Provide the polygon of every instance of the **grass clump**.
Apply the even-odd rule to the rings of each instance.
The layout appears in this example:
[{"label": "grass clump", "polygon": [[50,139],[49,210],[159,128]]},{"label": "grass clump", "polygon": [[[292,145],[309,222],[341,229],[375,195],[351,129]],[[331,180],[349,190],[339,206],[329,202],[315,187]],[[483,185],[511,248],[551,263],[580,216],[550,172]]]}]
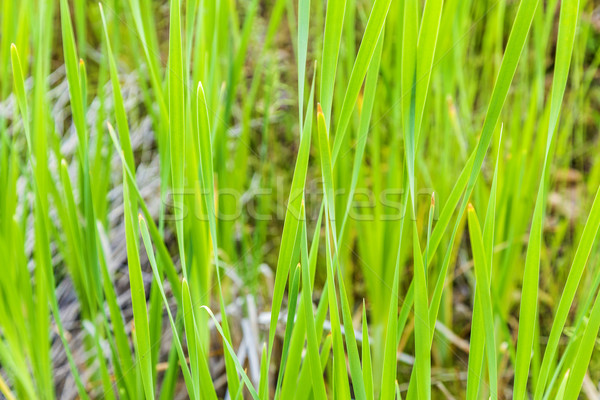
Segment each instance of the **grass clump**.
[{"label": "grass clump", "polygon": [[0,392],[5,398],[210,399],[292,399],[566,398],[597,398],[600,362],[595,346],[600,328],[600,303],[597,237],[600,220],[598,140],[598,32],[593,3],[585,0],[516,1],[428,0],[169,1],[167,6],[144,0],[104,0],[96,5],[79,0],[4,2],[0,6],[0,250],[5,268],[0,284]]}]

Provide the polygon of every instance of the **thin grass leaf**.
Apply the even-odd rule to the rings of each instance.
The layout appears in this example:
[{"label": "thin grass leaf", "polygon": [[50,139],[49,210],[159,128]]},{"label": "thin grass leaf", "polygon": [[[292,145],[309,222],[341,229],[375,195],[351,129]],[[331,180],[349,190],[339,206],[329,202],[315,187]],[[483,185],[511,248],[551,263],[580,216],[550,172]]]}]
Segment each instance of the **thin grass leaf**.
[{"label": "thin grass leaf", "polygon": [[123,186],[124,210],[125,226],[126,232],[127,254],[131,296],[135,327],[136,357],[136,364],[140,371],[146,397],[150,398],[154,398],[154,387],[151,354],[151,348],[145,292],[139,256],[138,242],[138,238],[133,227],[134,223],[133,218],[133,211],[127,199],[129,198],[129,184],[124,172],[123,174],[124,181]]},{"label": "thin grass leaf", "polygon": [[321,171],[323,179],[324,207],[326,230],[326,249],[327,285],[329,293],[329,304],[333,345],[334,359],[334,393],[341,398],[349,397],[349,387],[345,357],[341,335],[341,323],[339,319],[339,315],[335,285],[335,279],[337,267],[337,239],[335,221],[335,212],[334,193],[331,157],[328,133],[325,118],[320,104],[318,104],[317,123],[318,127],[317,132],[318,136],[319,152],[321,163]]},{"label": "thin grass leaf", "polygon": [[[214,193],[215,193],[211,136],[212,138],[211,129],[209,123],[207,103],[202,83],[199,83],[196,94],[197,101],[198,137],[200,160],[200,178],[202,185],[203,193],[206,193],[205,203],[209,224],[210,234],[213,247],[213,257],[216,270],[217,282],[217,290],[222,318],[222,328],[226,339],[224,343],[231,344],[231,336],[227,319],[224,297],[221,282],[220,264],[218,254],[217,218]],[[226,371],[228,379],[229,390],[233,393],[237,392],[239,381],[235,369],[234,360],[229,353],[225,353]]]},{"label": "thin grass leaf", "polygon": [[[339,117],[336,126],[332,155],[332,164],[335,165],[343,142],[344,137],[364,79],[370,65],[390,7],[391,0],[375,0],[361,42],[347,86]],[[329,111],[326,107],[326,111],[329,115]],[[327,107],[327,102],[323,104]],[[326,54],[324,47],[324,54]]]},{"label": "thin grass leaf", "polygon": [[[296,310],[298,295],[300,275],[300,265],[298,265],[294,272],[292,279],[288,298],[289,300],[287,317],[281,360],[281,365],[285,365],[288,357],[288,353],[290,350],[290,338],[291,340],[293,326],[296,318]],[[280,388],[283,376],[284,368],[280,368],[276,386],[277,390]],[[275,397],[279,397],[277,391]]]},{"label": "thin grass leaf", "polygon": [[[397,376],[397,353],[398,343],[396,335],[398,328],[398,306],[400,270],[400,259],[404,224],[408,200],[408,196],[403,196],[403,203],[400,218],[400,224],[399,235],[396,254],[396,261],[394,269],[394,273],[393,284],[389,302],[387,326],[387,330],[385,338],[384,359],[384,363],[382,372],[381,393],[381,398],[390,398],[394,396],[395,384]],[[408,188],[407,180],[405,177],[405,182],[404,189]]]},{"label": "thin grass leaf", "polygon": [[[564,325],[580,279],[593,242],[597,232],[599,221],[591,218],[600,218],[594,214],[596,199],[585,227],[556,312],[537,381],[534,399],[538,400],[542,397],[548,376],[551,362],[554,357],[562,329]],[[579,0],[565,1],[561,3],[556,56],[554,73],[551,96],[551,101],[545,164],[547,163],[549,149],[552,143],[552,138],[557,125],[569,73],[579,9]],[[588,230],[588,223],[593,223]]]},{"label": "thin grass leaf", "polygon": [[469,235],[472,247],[477,284],[477,289],[480,295],[475,298],[480,301],[475,306],[480,308],[484,323],[486,356],[488,361],[488,369],[490,384],[490,395],[492,399],[497,399],[498,395],[498,386],[496,364],[497,363],[494,318],[489,284],[490,280],[485,251],[481,230],[474,208],[470,205],[468,209]]},{"label": "thin grass leaf", "polygon": [[171,187],[175,211],[177,238],[179,253],[181,259],[183,275],[186,279],[188,275],[186,263],[184,241],[183,213],[184,167],[185,162],[184,153],[186,132],[185,127],[184,79],[185,75],[183,67],[180,4],[180,0],[170,0],[169,52],[168,84],[169,98],[169,129],[172,183]]},{"label": "thin grass leaf", "polygon": [[413,221],[413,251],[414,263],[415,299],[415,361],[416,377],[417,397],[420,399],[429,399],[431,396],[431,363],[430,352],[431,340],[433,335],[431,331],[432,327],[429,326],[428,305],[428,293],[425,267],[423,263],[419,242],[416,221]]},{"label": "thin grass leaf", "polygon": [[311,136],[312,118],[313,114],[312,109],[314,90],[314,78],[313,80],[309,104],[304,125],[303,134],[300,140],[300,145],[294,170],[281,238],[281,245],[277,262],[276,273],[271,312],[272,315],[269,328],[269,334],[268,349],[269,359],[271,358],[276,326],[285,288],[286,281],[292,261],[292,254],[296,240],[299,223],[299,212],[306,179],[309,155]]},{"label": "thin grass leaf", "polygon": [[[299,117],[299,121],[303,121],[304,101],[304,94],[305,80],[306,66],[308,42],[310,14],[310,0],[299,0],[298,5],[298,32],[297,36],[298,44],[298,97]],[[309,103],[309,108],[313,105]]]},{"label": "thin grass leaf", "polygon": [[327,7],[325,23],[323,44],[319,90],[320,95],[319,102],[324,108],[324,112],[326,115],[326,126],[329,127],[331,119],[331,111],[333,99],[334,88],[342,30],[347,0],[333,0],[327,2]]},{"label": "thin grass leaf", "polygon": [[[475,287],[474,304],[472,319],[471,336],[469,346],[469,358],[467,370],[467,386],[466,399],[474,399],[478,398],[482,381],[484,349],[485,345],[486,331],[484,318],[482,314],[482,308],[476,305],[481,304],[482,290],[478,290],[481,284],[481,282]],[[488,290],[491,284],[493,257],[493,248],[495,227],[496,211],[496,203],[498,174],[501,146],[499,145],[498,150],[488,205],[486,213],[483,236],[483,240],[484,252],[486,256],[487,275],[490,280],[486,284]],[[499,144],[502,143],[502,130],[500,136]],[[497,365],[493,365],[494,371]]]},{"label": "thin grass leaf", "polygon": [[138,204],[141,208],[144,217],[148,223],[148,228],[151,236],[157,248],[157,252],[161,262],[164,271],[172,286],[171,289],[177,302],[181,303],[181,297],[180,280],[166,246],[157,226],[156,225],[140,191],[135,181],[135,175],[128,166],[123,152],[121,148],[116,134],[111,124],[107,122],[107,126],[111,140],[121,160],[126,175],[131,183],[131,188],[137,196]]},{"label": "thin grass leaf", "polygon": [[[183,351],[180,338],[178,333],[179,331],[173,318],[167,298],[165,294],[155,256],[146,220],[140,215],[138,217],[140,230],[147,255],[152,268],[153,276],[157,283],[158,290],[159,290],[170,322],[175,346],[186,385],[188,388],[193,387],[192,379],[186,358]],[[204,393],[204,394],[209,396],[209,398],[217,398],[209,395],[213,392],[210,389],[213,385],[209,385]]]},{"label": "thin grass leaf", "polygon": [[230,356],[233,360],[235,364],[238,374],[240,374],[243,382],[254,400],[258,400],[260,399],[256,391],[242,366],[239,361],[231,345],[227,339],[221,326],[216,318],[212,312],[208,307],[204,305],[200,307],[207,312],[213,321],[217,329],[223,340],[223,342]]},{"label": "thin grass leaf", "polygon": [[368,323],[366,313],[366,308],[364,298],[363,301],[362,326],[362,363],[363,379],[365,383],[365,388],[367,399],[372,400],[374,399],[374,394],[373,379],[372,366],[370,346],[370,341],[368,331]]},{"label": "thin grass leaf", "polygon": [[307,244],[306,222],[304,208],[304,202],[301,206],[302,231],[301,232],[301,257],[302,279],[303,285],[302,292],[304,315],[306,326],[306,331],[308,346],[307,350],[308,364],[310,369],[312,382],[312,389],[316,398],[326,398],[327,396],[322,375],[318,343],[312,306],[312,287],[309,268],[309,260]]},{"label": "thin grass leaf", "polygon": [[[515,375],[514,390],[516,399],[524,398],[529,374],[530,357],[533,346],[535,323],[537,319],[537,311],[540,258],[542,239],[543,219],[545,211],[547,176],[550,157],[549,157],[554,138],[554,134],[558,120],[569,69],[577,18],[579,0],[575,0],[568,5],[566,3],[562,5],[558,39],[556,60],[551,97],[551,101],[544,162],[535,205],[530,236],[523,275],[523,283],[519,318],[520,322],[518,335],[517,356],[515,363]],[[546,376],[540,376],[544,381],[541,386],[545,385]]]},{"label": "thin grass leaf", "polygon": [[577,399],[583,383],[597,338],[600,327],[600,296],[597,296],[586,326],[573,366],[571,370],[565,392],[568,399]]}]

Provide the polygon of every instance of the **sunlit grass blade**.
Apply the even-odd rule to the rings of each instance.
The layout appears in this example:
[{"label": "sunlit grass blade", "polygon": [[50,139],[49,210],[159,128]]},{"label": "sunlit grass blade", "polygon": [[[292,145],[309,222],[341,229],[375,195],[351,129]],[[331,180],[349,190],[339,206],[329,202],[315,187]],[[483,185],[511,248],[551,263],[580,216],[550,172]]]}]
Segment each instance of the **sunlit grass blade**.
[{"label": "sunlit grass blade", "polygon": [[[597,233],[600,215],[596,215],[600,206],[596,206],[596,199],[594,203],[583,232],[556,312],[537,381],[535,392],[535,400],[541,400],[548,377],[550,365],[557,349],[559,339],[580,280],[595,237]],[[562,2],[560,14],[555,66],[551,96],[551,99],[546,156],[546,163],[554,132],[558,123],[560,110],[562,103],[568,77],[573,49],[579,9],[579,0]]]},{"label": "sunlit grass blade", "polygon": [[576,399],[581,389],[595,345],[600,327],[600,295],[597,295],[594,305],[588,319],[586,327],[569,377],[565,392],[567,398]]},{"label": "sunlit grass blade", "polygon": [[326,120],[326,125],[328,128],[331,120],[331,112],[334,90],[334,86],[338,61],[339,50],[343,24],[347,0],[334,0],[327,2],[327,7],[324,31],[319,90],[320,95],[319,102],[324,108],[324,112]]},{"label": "sunlit grass blade", "polygon": [[373,60],[366,75],[362,106],[360,109],[360,117],[359,128],[357,132],[357,142],[352,170],[351,180],[348,198],[340,227],[340,235],[338,240],[343,241],[345,229],[353,202],[366,147],[372,113],[374,105],[381,60],[384,38],[383,32],[379,38]]},{"label": "sunlit grass blade", "polygon": [[347,371],[346,362],[341,335],[341,323],[339,319],[339,313],[335,283],[338,257],[335,218],[335,209],[331,154],[329,146],[329,138],[324,115],[320,104],[318,104],[317,123],[318,144],[323,182],[324,211],[326,230],[326,252],[327,284],[329,295],[329,304],[334,356],[333,364],[334,384],[334,392],[338,398],[347,398],[350,392]]},{"label": "sunlit grass blade", "polygon": [[345,287],[345,283],[341,272],[341,268],[337,267],[338,280],[340,291],[341,307],[343,320],[344,332],[344,336],[346,340],[346,349],[348,356],[349,364],[355,399],[366,400],[366,392],[356,340],[352,317],[348,300],[348,295]]},{"label": "sunlit grass blade", "polygon": [[[282,353],[281,360],[281,364],[285,365],[288,358],[288,353],[290,350],[290,341],[296,317],[296,307],[297,305],[300,275],[300,265],[298,265],[294,272],[293,276],[291,278],[291,284],[289,290],[289,297],[287,318]],[[280,388],[284,371],[284,368],[280,368],[276,386],[277,390]]]},{"label": "sunlit grass blade", "polygon": [[185,136],[185,113],[184,88],[185,76],[183,68],[180,5],[180,0],[170,0],[169,51],[168,86],[169,98],[169,122],[170,156],[172,180],[171,188],[175,211],[175,221],[178,246],[184,279],[188,274],[185,256],[183,214],[184,166],[185,162],[184,158]]},{"label": "sunlit grass blade", "polygon": [[363,378],[365,386],[365,390],[367,399],[372,400],[374,399],[374,391],[373,380],[372,365],[369,334],[368,331],[368,325],[366,307],[364,299],[363,300],[362,327],[362,368]]},{"label": "sunlit grass blade", "polygon": [[260,399],[264,400],[268,400],[269,391],[268,388],[268,367],[267,360],[268,362],[266,344],[263,344],[261,355],[260,377],[259,386],[259,391],[258,391]]},{"label": "sunlit grass blade", "polygon": [[442,11],[444,0],[426,1],[423,11],[422,20],[420,25],[416,51],[415,110],[416,142],[418,143],[420,135],[422,120],[426,101],[428,94],[433,65],[441,21]]},{"label": "sunlit grass blade", "polygon": [[[173,318],[161,279],[150,236],[146,221],[143,217],[139,216],[139,226],[145,249],[152,268],[153,276],[157,283],[158,290],[159,290],[169,319],[172,331],[175,349],[176,348],[185,383],[188,388],[193,387],[191,375],[185,355],[184,355],[178,329]],[[205,395],[211,392],[210,388],[205,388]]]},{"label": "sunlit grass blade", "polygon": [[[578,287],[594,243],[595,243],[600,225],[600,190],[598,190],[596,195],[576,251],[555,315],[545,352],[544,357],[540,371],[540,379],[547,380],[549,375],[552,361],[558,348],[559,341],[561,336]],[[545,383],[538,379],[538,384],[536,388],[536,397],[543,396],[544,392]]]},{"label": "sunlit grass blade", "polygon": [[156,246],[158,255],[163,267],[163,270],[172,286],[171,289],[177,302],[181,303],[181,282],[169,253],[162,236],[159,231],[145,202],[140,190],[135,182],[135,177],[134,173],[128,166],[122,149],[121,149],[117,135],[110,123],[107,123],[108,130],[113,144],[121,160],[123,169],[131,184],[130,190],[133,190],[137,196],[137,200],[148,225],[150,235]]},{"label": "sunlit grass blade", "polygon": [[[481,290],[481,282],[476,284],[473,307],[471,327],[471,334],[469,346],[469,358],[467,370],[467,380],[466,399],[474,399],[478,398],[482,381],[483,362],[486,331],[482,308],[477,306],[483,301],[480,298],[484,290]],[[494,235],[495,229],[497,189],[501,145],[499,145],[498,150],[488,205],[486,213],[483,235],[483,246],[486,257],[486,262],[487,274],[489,281],[485,283],[486,286],[485,291],[490,290],[492,272]],[[502,144],[502,131],[500,135],[499,144]],[[492,365],[495,371],[497,365]]]},{"label": "sunlit grass blade", "polygon": [[[398,342],[397,338],[398,324],[398,309],[400,266],[400,252],[402,248],[402,241],[404,222],[406,218],[406,212],[408,201],[408,196],[403,196],[403,204],[399,218],[399,224],[400,228],[396,254],[396,261],[394,271],[394,275],[390,297],[389,304],[386,337],[385,335],[384,362],[382,373],[381,392],[381,398],[390,398],[394,396],[395,385],[397,374],[397,354]],[[405,177],[405,190],[408,186],[407,181]],[[415,269],[415,276],[417,272]],[[417,281],[413,279],[413,282]]]},{"label": "sunlit grass blade", "polygon": [[[382,31],[389,8],[392,0],[375,0],[361,42],[347,86],[346,92],[336,126],[332,154],[332,164],[335,165],[339,154],[344,137],[364,79],[376,49],[377,43]],[[325,107],[325,113],[330,114],[329,110]],[[323,105],[327,106],[327,102]]]},{"label": "sunlit grass blade", "polygon": [[[215,202],[215,191],[212,148],[212,136],[205,93],[201,82],[199,83],[196,91],[197,105],[198,131],[197,133],[199,146],[198,153],[200,156],[200,178],[203,191],[206,195],[204,203],[206,208],[206,214],[208,218],[211,241],[212,241],[212,253],[216,270],[217,284],[217,291],[222,319],[222,328],[224,336],[224,344],[231,345],[231,336],[225,308],[224,295],[222,287],[220,267],[218,254],[217,217]],[[226,371],[228,379],[228,388],[231,393],[236,393],[239,386],[239,381],[235,369],[234,360],[229,352],[225,352]]]},{"label": "sunlit grass blade", "polygon": [[196,399],[205,398],[217,399],[216,395],[210,374],[207,359],[207,352],[203,347],[198,334],[199,330],[196,321],[195,313],[187,281],[184,279],[182,284],[183,306],[182,310],[190,360],[192,381]]},{"label": "sunlit grass blade", "polygon": [[305,211],[302,203],[300,216],[302,221],[301,226],[301,257],[302,279],[302,296],[304,304],[304,316],[306,324],[307,340],[308,344],[307,355],[311,375],[313,392],[316,398],[326,398],[327,396],[322,375],[318,343],[312,306],[312,286],[309,268],[309,260],[307,240]]},{"label": "sunlit grass blade", "polygon": [[[306,68],[307,52],[309,31],[310,11],[310,0],[300,0],[298,4],[298,83],[298,97],[299,117],[299,121],[303,121],[305,76],[306,72]],[[313,105],[309,103],[309,108]],[[300,125],[300,126],[302,130],[302,125]]]},{"label": "sunlit grass blade", "polygon": [[[285,366],[287,372],[284,377],[281,388],[281,398],[290,398],[296,391],[297,384],[309,384],[311,380],[310,368],[307,368],[307,362],[300,366],[301,360],[301,354],[292,352]],[[304,337],[307,326],[304,318],[300,318],[294,326],[291,345],[294,348],[299,348],[303,346]],[[315,229],[313,240],[311,247],[309,259],[309,270],[312,284],[315,275],[316,263],[316,249],[318,249],[318,241],[320,229]],[[313,73],[313,79],[309,99],[309,106],[306,116],[305,127],[309,132],[312,131],[312,124],[314,93],[314,87],[316,80],[316,67]],[[298,309],[299,316],[303,316],[305,312],[304,308],[310,305],[303,300],[305,295],[302,295],[299,310]],[[301,248],[299,247],[294,250],[298,253],[297,257],[301,259]],[[320,227],[321,221],[321,216],[319,216],[316,226]],[[305,219],[300,215],[299,221],[306,224]],[[304,198],[304,193],[299,197]],[[302,239],[297,236],[297,240]],[[317,341],[319,343],[320,337]]]},{"label": "sunlit grass blade", "polygon": [[[558,121],[569,69],[576,25],[579,0],[567,4],[566,2],[562,4],[555,68],[550,103],[550,111],[544,160],[532,221],[523,277],[523,281],[519,319],[519,327],[517,343],[517,358],[515,362],[515,377],[514,388],[515,398],[522,399],[525,395],[529,371],[531,353],[534,343],[534,333],[538,310],[537,306],[541,249],[543,244],[542,235],[545,208],[550,151],[554,140],[554,134]],[[542,376],[545,382],[546,377]]]},{"label": "sunlit grass blade", "polygon": [[123,184],[124,211],[126,235],[128,266],[135,328],[136,354],[136,364],[140,371],[146,397],[150,398],[154,398],[154,387],[151,354],[151,348],[145,292],[139,255],[138,237],[134,228],[134,212],[131,208],[128,200],[130,195],[128,179],[123,172],[124,179]]},{"label": "sunlit grass blade", "polygon": [[[120,366],[123,383],[122,383],[126,396],[135,397],[136,393],[135,382],[135,375],[129,372],[134,372],[134,363],[132,357],[128,338],[125,329],[125,327],[118,302],[116,292],[107,267],[106,262],[101,263],[102,270],[104,295],[108,308],[110,320],[112,324],[112,330],[114,338],[118,362],[114,359],[112,364]],[[100,234],[99,237],[102,247],[106,250],[109,246],[108,239],[99,229]],[[118,386],[121,387],[121,382],[117,381]]]},{"label": "sunlit grass blade", "polygon": [[216,318],[210,309],[206,306],[201,306],[201,308],[207,312],[210,316],[223,340],[224,345],[230,356],[234,362],[238,373],[241,377],[243,382],[254,400],[260,400],[258,394],[253,386],[244,369],[240,363],[231,345],[225,335],[221,326]]},{"label": "sunlit grass blade", "polygon": [[272,349],[275,336],[275,331],[283,297],[287,277],[292,264],[292,255],[296,240],[299,223],[299,212],[306,179],[311,138],[311,133],[313,109],[312,105],[314,89],[314,78],[313,80],[311,94],[302,136],[294,169],[290,193],[285,215],[283,230],[281,236],[281,243],[277,263],[271,311],[271,317],[269,329],[268,352],[270,358],[272,354]]},{"label": "sunlit grass blade", "polygon": [[415,317],[415,358],[417,398],[422,399],[429,399],[431,396],[431,359],[430,350],[432,337],[433,335],[429,323],[428,308],[428,293],[425,267],[423,263],[416,222],[417,221],[413,221],[413,244],[415,295],[414,311]]},{"label": "sunlit grass blade", "polygon": [[570,370],[567,370],[560,385],[556,395],[556,400],[562,400],[564,399],[567,385],[570,372]]},{"label": "sunlit grass blade", "polygon": [[495,332],[493,313],[489,283],[490,282],[489,271],[487,264],[487,257],[485,251],[481,229],[474,209],[471,205],[468,210],[468,217],[470,238],[473,254],[477,285],[477,291],[481,294],[475,298],[480,302],[474,306],[479,307],[483,316],[484,325],[486,354],[488,362],[488,369],[490,384],[490,395],[492,399],[497,399],[498,395],[498,388],[496,364],[497,363]]}]

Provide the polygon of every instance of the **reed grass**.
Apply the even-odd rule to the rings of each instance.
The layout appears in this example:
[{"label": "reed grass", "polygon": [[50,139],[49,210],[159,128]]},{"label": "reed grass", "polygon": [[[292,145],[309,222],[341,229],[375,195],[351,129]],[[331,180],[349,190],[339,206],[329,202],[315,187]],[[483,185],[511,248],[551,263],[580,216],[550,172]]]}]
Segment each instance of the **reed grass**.
[{"label": "reed grass", "polygon": [[[461,398],[572,399],[598,396],[600,358],[596,348],[600,322],[598,115],[599,32],[594,23],[594,3],[584,0],[517,1],[433,0],[168,1],[168,7],[146,0],[102,0],[98,5],[79,0],[3,0],[0,5],[0,249],[4,267],[0,287],[0,392],[5,398],[210,399],[400,399]],[[76,317],[67,314],[67,301],[76,304]],[[152,188],[144,170],[153,163]]]}]

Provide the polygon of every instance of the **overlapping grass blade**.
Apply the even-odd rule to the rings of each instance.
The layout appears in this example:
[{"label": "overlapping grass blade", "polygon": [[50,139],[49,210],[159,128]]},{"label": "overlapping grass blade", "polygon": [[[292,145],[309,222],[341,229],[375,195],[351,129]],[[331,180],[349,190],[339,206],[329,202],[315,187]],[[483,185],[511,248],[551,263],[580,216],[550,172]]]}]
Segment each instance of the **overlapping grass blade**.
[{"label": "overlapping grass blade", "polygon": [[366,395],[367,399],[372,400],[374,399],[374,391],[373,380],[372,365],[369,334],[368,331],[368,325],[365,301],[363,300],[362,325],[362,369]]},{"label": "overlapping grass blade", "polygon": [[326,230],[326,250],[327,286],[329,294],[329,304],[334,355],[333,366],[334,381],[333,388],[336,398],[345,398],[349,396],[350,392],[347,373],[346,362],[341,335],[341,329],[335,284],[337,265],[337,245],[336,238],[334,192],[331,157],[327,127],[322,108],[319,103],[317,117],[317,132],[323,182],[324,210]]},{"label": "overlapping grass blade", "polygon": [[296,237],[299,224],[299,212],[304,189],[307,171],[311,138],[312,114],[312,101],[309,101],[309,105],[304,125],[303,134],[300,139],[300,144],[294,170],[288,203],[286,209],[283,230],[281,236],[281,245],[277,262],[275,284],[273,291],[273,297],[271,311],[272,316],[270,322],[269,331],[268,350],[269,360],[272,354],[272,350],[277,322],[285,287],[286,280],[292,263],[292,254],[296,241]]},{"label": "overlapping grass blade", "polygon": [[[174,343],[177,353],[180,365],[182,370],[185,383],[188,388],[193,387],[192,379],[186,358],[183,352],[182,343],[179,336],[179,330],[175,324],[163,286],[157,263],[152,246],[152,243],[146,221],[143,217],[139,216],[139,225],[145,249],[152,268],[154,280],[156,279],[158,289],[162,298],[170,323],[172,331]],[[212,392],[210,389],[212,384],[205,389],[204,395],[208,395]]]},{"label": "overlapping grass blade", "polygon": [[[208,218],[210,233],[213,247],[212,250],[216,270],[218,295],[222,320],[222,328],[224,336],[224,345],[230,346],[231,341],[231,337],[225,309],[224,297],[221,282],[221,276],[219,259],[218,254],[217,217],[214,196],[215,189],[213,168],[212,145],[211,138],[212,138],[205,93],[201,82],[199,83],[196,94],[197,98],[198,137],[200,160],[200,175],[203,192],[207,194],[204,202],[206,209],[206,214]],[[236,393],[239,386],[239,381],[236,374],[234,360],[230,353],[225,352],[226,369],[230,393]]]},{"label": "overlapping grass blade", "polygon": [[567,398],[574,399],[578,398],[590,361],[598,335],[600,327],[600,296],[597,296],[586,326],[572,369],[569,376],[565,392]]},{"label": "overlapping grass blade", "polygon": [[336,74],[343,23],[347,0],[333,0],[327,2],[327,8],[324,31],[319,90],[320,95],[319,102],[324,108],[324,112],[326,120],[326,125],[328,128],[331,120],[331,112]]},{"label": "overlapping grass blade", "polygon": [[[598,229],[600,214],[597,214],[600,209],[600,205],[596,206],[596,199],[593,206],[581,237],[559,304],[557,308],[537,381],[535,392],[535,400],[541,399],[548,377],[550,365],[557,349],[559,339],[584,268]],[[551,139],[558,123],[559,115],[569,72],[579,9],[579,0],[562,2],[560,14],[555,67],[551,97],[550,119],[548,129],[548,140],[546,154],[547,159],[548,149],[551,145]]]},{"label": "overlapping grass blade", "polygon": [[[535,322],[537,318],[537,305],[539,278],[539,269],[542,240],[543,219],[545,210],[547,177],[550,157],[550,151],[554,138],[554,134],[558,120],[564,92],[566,85],[570,63],[578,11],[578,0],[562,4],[556,60],[550,103],[550,112],[547,135],[545,156],[533,217],[525,265],[519,317],[520,322],[518,336],[517,353],[514,388],[515,397],[519,399],[525,397],[527,379],[529,375],[530,356],[534,340]],[[547,377],[541,376],[544,381]],[[541,385],[545,385],[545,381]]]},{"label": "overlapping grass blade", "polygon": [[308,344],[307,353],[312,382],[312,389],[316,398],[326,398],[327,396],[322,375],[318,343],[312,306],[312,284],[310,276],[308,251],[305,213],[304,205],[302,202],[300,215],[302,220],[301,227],[301,257],[302,279],[302,296],[304,304],[304,316],[306,325],[307,339]]},{"label": "overlapping grass blade", "polygon": [[[493,313],[489,283],[490,281],[488,263],[489,255],[486,254],[481,229],[474,209],[471,205],[468,209],[468,217],[470,238],[472,247],[477,284],[477,292],[481,294],[475,298],[480,302],[474,306],[479,307],[483,316],[486,354],[488,362],[488,369],[490,385],[490,395],[492,399],[497,399],[498,395],[498,389],[496,363],[497,362],[495,332]],[[477,331],[476,334],[481,334]]]},{"label": "overlapping grass blade", "polygon": [[[465,193],[463,197],[453,231],[451,236],[450,243],[454,242],[459,225],[474,187],[486,153],[491,141],[493,133],[497,124],[520,58],[539,0],[522,0],[519,6],[508,41],[492,94],[477,147]],[[430,320],[436,318],[439,308],[439,304],[450,261],[451,247],[449,247],[445,254],[442,266],[436,284],[430,308]]]},{"label": "overlapping grass blade", "polygon": [[[372,59],[390,7],[391,0],[375,0],[361,42],[347,86],[346,92],[336,126],[332,154],[332,164],[335,165],[338,157],[346,130],[350,121],[352,112],[355,106],[360,90],[362,84]],[[328,103],[323,103],[325,107],[325,112],[329,114]],[[328,54],[324,48],[324,55]],[[327,121],[330,121],[329,116]]]},{"label": "overlapping grass blade", "polygon": [[169,98],[169,128],[171,175],[172,181],[171,185],[173,200],[175,208],[175,220],[178,246],[184,279],[188,274],[186,263],[184,241],[183,200],[185,152],[185,117],[184,76],[182,49],[180,6],[180,0],[170,0],[169,51],[168,86]]}]

